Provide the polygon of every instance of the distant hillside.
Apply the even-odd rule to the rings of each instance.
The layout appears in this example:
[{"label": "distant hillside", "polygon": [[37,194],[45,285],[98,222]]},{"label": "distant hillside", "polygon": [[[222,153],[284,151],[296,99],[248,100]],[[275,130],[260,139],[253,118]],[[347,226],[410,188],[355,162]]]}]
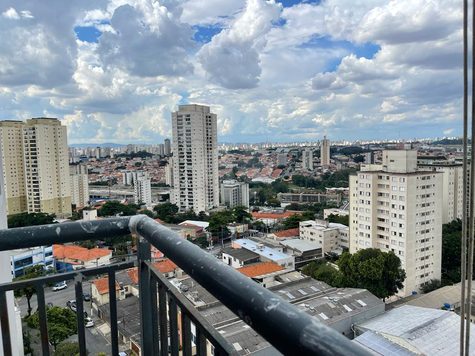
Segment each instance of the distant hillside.
[{"label": "distant hillside", "polygon": [[[463,143],[463,139],[450,139],[444,138],[444,139],[437,141],[436,141],[431,144],[436,145],[462,145]],[[469,139],[468,141],[469,145],[471,141]]]},{"label": "distant hillside", "polygon": [[81,143],[77,144],[70,144],[67,146],[72,147],[78,148],[95,147],[106,147],[117,148],[122,147],[128,145],[126,144],[108,143],[99,144],[95,143]]}]

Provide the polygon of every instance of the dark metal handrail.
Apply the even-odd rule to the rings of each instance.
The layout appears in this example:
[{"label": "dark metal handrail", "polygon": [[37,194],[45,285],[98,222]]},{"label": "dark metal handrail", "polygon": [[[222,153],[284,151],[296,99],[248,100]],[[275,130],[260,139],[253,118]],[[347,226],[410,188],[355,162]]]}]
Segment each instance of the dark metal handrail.
[{"label": "dark metal handrail", "polygon": [[[284,355],[367,355],[365,351],[335,331],[245,276],[158,223],[147,216],[139,216],[104,219],[93,221],[5,230],[0,230],[0,251],[56,243],[61,243],[92,239],[99,239],[108,236],[121,236],[132,232],[137,234],[138,258],[142,330],[141,335],[142,353],[147,356],[157,354],[157,341],[151,327],[156,321],[152,306],[156,306],[157,294],[151,292],[153,285],[151,278],[154,271],[145,263],[150,260],[150,244],[156,247],[275,347]],[[198,340],[197,346],[200,351],[203,344]],[[0,306],[4,295],[0,292]],[[2,314],[2,329],[5,324]],[[182,319],[187,323],[187,315]]]}]

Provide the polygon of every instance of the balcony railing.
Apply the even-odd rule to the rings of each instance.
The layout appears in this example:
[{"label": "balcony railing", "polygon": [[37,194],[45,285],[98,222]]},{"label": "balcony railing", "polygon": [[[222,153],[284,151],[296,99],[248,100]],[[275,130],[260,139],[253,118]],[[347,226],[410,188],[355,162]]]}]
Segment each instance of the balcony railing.
[{"label": "balcony railing", "polygon": [[[207,355],[207,342],[214,346],[214,355],[240,355],[233,347],[151,263],[151,245],[156,247],[284,355],[366,355],[364,351],[334,330],[326,326],[286,301],[153,220],[142,215],[138,216],[114,218],[63,224],[57,224],[5,230],[0,230],[0,250],[10,250],[37,246],[116,237],[134,233],[137,237],[137,261],[75,271],[24,281],[0,284],[0,314],[4,355],[8,356],[12,354],[7,307],[6,292],[30,286],[36,287],[40,322],[40,331],[43,355],[50,355],[47,326],[44,285],[74,278],[77,306],[77,315],[84,315],[82,282],[85,277],[101,274],[108,274],[109,282],[111,340],[112,355],[116,356],[119,352],[117,320],[117,302],[115,292],[115,272],[138,265],[142,355],[179,355],[179,348],[181,344],[183,355]],[[77,318],[80,355],[86,355],[85,327],[82,318]],[[191,322],[196,326],[196,352],[192,350]],[[181,335],[179,335],[178,315],[181,315]]]}]

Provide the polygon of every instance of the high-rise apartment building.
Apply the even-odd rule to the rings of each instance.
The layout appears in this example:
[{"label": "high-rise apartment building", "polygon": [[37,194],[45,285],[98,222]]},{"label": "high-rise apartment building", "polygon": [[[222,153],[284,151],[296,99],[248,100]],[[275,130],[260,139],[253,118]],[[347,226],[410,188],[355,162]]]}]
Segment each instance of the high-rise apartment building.
[{"label": "high-rise apartment building", "polygon": [[25,164],[26,180],[26,187],[28,198],[28,212],[42,212],[50,214],[56,214],[57,217],[62,218],[71,216],[71,191],[68,164],[67,131],[66,126],[62,125],[58,119],[52,118],[36,118],[27,120],[23,129],[24,133]]},{"label": "high-rise apartment building", "polygon": [[[23,344],[22,326],[21,317],[21,312],[14,298],[13,292],[11,291],[6,292],[6,308],[8,315],[8,326],[9,332],[4,332],[10,339],[10,343],[12,347],[12,356],[20,356],[24,355]],[[0,145],[0,229],[7,229],[7,205],[6,196],[4,188],[5,184],[4,180],[2,155],[3,157],[3,145]],[[0,283],[10,283],[12,279],[10,260],[10,251],[0,251]],[[0,350],[3,350],[3,340],[0,340]],[[0,122],[0,131],[2,128],[2,122]],[[0,332],[2,332],[1,325],[0,327]]]},{"label": "high-rise apartment building", "polygon": [[88,186],[89,184],[88,175],[88,171],[87,166],[83,164],[76,165],[70,166],[71,193],[71,198],[72,204],[74,204],[78,207],[83,207],[88,205],[89,199],[89,190]]},{"label": "high-rise apartment building", "polygon": [[0,133],[5,172],[4,176],[8,216],[24,212],[40,212],[55,214],[59,217],[67,217],[71,215],[71,191],[68,164],[67,134],[66,129],[59,120],[51,118],[35,118],[24,122],[0,121]]},{"label": "high-rise apartment building", "polygon": [[158,144],[157,149],[158,156],[159,155],[163,157],[165,155],[164,151],[165,153],[165,148],[164,144]]},{"label": "high-rise apartment building", "polygon": [[442,155],[441,159],[433,159],[427,156],[418,157],[418,169],[421,171],[435,171],[443,173],[442,186],[442,224],[448,223],[456,219],[462,219],[463,211],[463,196],[464,192],[463,187],[463,164],[457,162],[447,161]]},{"label": "high-rise apartment building", "polygon": [[9,216],[21,213],[28,212],[28,208],[26,187],[25,158],[23,132],[24,122],[20,121],[0,121],[0,145],[3,161],[2,165],[4,185],[1,189],[4,189],[6,202],[6,209]]},{"label": "high-rise apartment building", "polygon": [[169,140],[168,138],[164,140],[164,153],[167,157],[168,156],[171,154],[171,145],[170,138]]},{"label": "high-rise apartment building", "polygon": [[442,213],[442,174],[438,172],[417,170],[417,151],[394,150],[396,151],[383,151],[383,165],[365,165],[363,169],[350,177],[350,252],[354,253],[363,248],[378,248],[385,252],[392,251],[399,257],[407,276],[404,285],[404,289],[398,294],[406,296],[418,290],[432,279],[441,279]]},{"label": "high-rise apartment building", "polygon": [[278,166],[286,166],[287,164],[287,153],[280,153],[278,154],[278,158],[277,160]]},{"label": "high-rise apartment building", "polygon": [[325,166],[330,164],[330,147],[331,145],[330,140],[327,139],[325,135],[322,141],[321,140],[320,151],[321,165]]},{"label": "high-rise apartment building", "polygon": [[235,180],[224,180],[221,185],[221,204],[226,206],[229,210],[230,209],[237,206],[244,206],[249,208],[249,184],[243,182],[239,182]]},{"label": "high-rise apartment building", "polygon": [[176,204],[182,212],[192,208],[196,212],[209,210],[219,205],[218,147],[217,142],[217,115],[210,112],[210,107],[193,104],[191,105],[181,105],[177,112],[172,113],[173,139],[173,184],[172,203]]},{"label": "high-rise apartment building", "polygon": [[313,170],[313,155],[312,151],[308,148],[306,148],[302,153],[302,169],[307,170]]},{"label": "high-rise apartment building", "polygon": [[134,179],[134,196],[136,204],[141,203],[145,203],[146,205],[150,205],[152,201],[151,190],[151,181],[148,177],[147,171],[140,171],[136,173]]}]

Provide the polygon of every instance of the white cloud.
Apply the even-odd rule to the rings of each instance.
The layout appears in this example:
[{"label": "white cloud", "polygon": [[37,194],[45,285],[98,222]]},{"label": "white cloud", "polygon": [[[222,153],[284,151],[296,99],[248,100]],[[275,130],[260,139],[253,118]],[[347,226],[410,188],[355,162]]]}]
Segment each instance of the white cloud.
[{"label": "white cloud", "polygon": [[265,44],[264,37],[270,29],[272,22],[277,20],[282,6],[273,0],[266,1],[262,0],[248,0],[245,9],[228,28],[213,37],[211,41],[203,46],[196,56],[206,72],[209,79],[229,89],[235,89],[252,88],[257,86],[261,72],[259,55]]},{"label": "white cloud", "polygon": [[20,18],[19,14],[17,12],[13,7],[10,7],[9,9],[2,13],[2,16],[8,19],[19,20]]},{"label": "white cloud", "polygon": [[443,133],[444,135],[448,135],[452,133],[453,131],[454,133],[454,129],[446,129],[448,130],[444,130]]}]

